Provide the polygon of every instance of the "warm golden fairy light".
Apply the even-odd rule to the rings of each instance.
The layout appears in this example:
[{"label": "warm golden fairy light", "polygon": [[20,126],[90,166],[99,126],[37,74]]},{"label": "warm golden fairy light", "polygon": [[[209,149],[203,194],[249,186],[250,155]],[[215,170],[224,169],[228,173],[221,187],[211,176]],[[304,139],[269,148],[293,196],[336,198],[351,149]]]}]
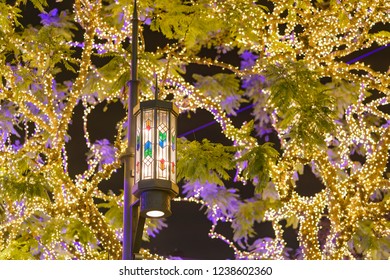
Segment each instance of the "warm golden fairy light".
[{"label": "warm golden fairy light", "polygon": [[[283,259],[285,244],[281,221],[295,215],[299,221],[299,240],[305,259],[333,259],[354,258],[347,245],[360,222],[366,219],[372,220],[374,229],[380,235],[389,235],[385,214],[390,212],[390,202],[376,203],[370,201],[370,196],[378,189],[389,190],[390,182],[385,176],[390,140],[389,126],[383,125],[371,125],[364,116],[370,115],[387,122],[390,116],[378,107],[390,104],[390,75],[373,70],[362,62],[344,63],[345,57],[353,52],[367,49],[372,46],[390,44],[390,37],[384,33],[376,34],[371,32],[373,25],[390,21],[390,1],[340,1],[326,9],[314,1],[276,1],[270,11],[250,1],[222,1],[210,0],[198,16],[229,27],[234,36],[219,34],[223,27],[209,35],[212,42],[228,52],[235,48],[259,54],[261,58],[249,69],[241,69],[223,60],[199,57],[194,45],[186,45],[185,37],[150,54],[146,52],[144,38],[140,36],[141,51],[139,69],[142,75],[140,100],[153,99],[154,74],[158,76],[161,98],[173,93],[175,102],[181,112],[205,109],[213,114],[223,133],[238,146],[247,149],[238,152],[236,158],[258,145],[257,139],[251,136],[248,126],[237,127],[221,105],[222,97],[211,97],[187,81],[173,69],[187,64],[213,66],[233,74],[238,78],[263,73],[268,65],[284,65],[302,58],[309,69],[315,71],[319,78],[331,77],[335,80],[344,80],[359,87],[356,100],[341,112],[344,122],[338,124],[333,134],[322,134],[328,148],[315,148],[306,146],[296,139],[289,141],[283,138],[289,130],[279,128],[278,109],[270,101],[263,110],[270,110],[274,128],[278,133],[283,151],[282,157],[273,167],[270,175],[283,205],[277,210],[271,209],[266,212],[264,220],[272,222],[276,238],[263,244],[265,254],[241,251],[235,243],[215,231],[216,223],[210,230],[209,237],[220,239],[233,249],[238,259]],[[81,56],[74,57],[64,52],[60,58],[78,65],[77,76],[73,84],[65,93],[66,99],[61,110],[57,101],[55,79],[50,62],[53,56],[35,42],[29,43],[20,39],[15,28],[15,11],[8,10],[8,21],[0,21],[0,29],[11,45],[20,52],[21,59],[30,63],[14,65],[0,61],[0,72],[3,80],[0,84],[0,99],[14,102],[18,109],[17,118],[23,118],[27,136],[20,150],[12,149],[10,139],[0,147],[0,176],[7,175],[26,183],[29,177],[21,177],[16,164],[22,155],[33,164],[33,172],[41,174],[53,194],[53,204],[41,198],[23,200],[23,207],[12,202],[10,197],[3,197],[7,217],[16,217],[0,224],[0,251],[9,246],[22,229],[23,223],[35,213],[41,212],[56,218],[57,223],[66,225],[70,218],[83,224],[99,240],[99,244],[64,243],[62,248],[57,247],[63,241],[59,225],[50,238],[50,242],[37,241],[43,248],[45,259],[59,258],[58,251],[63,250],[80,259],[119,259],[122,248],[116,232],[99,211],[93,200],[99,198],[108,201],[114,198],[99,191],[98,184],[112,174],[120,165],[120,157],[126,146],[122,138],[123,119],[119,124],[115,142],[115,161],[98,168],[101,156],[90,139],[87,126],[88,116],[99,102],[126,99],[122,90],[110,91],[116,82],[129,71],[131,54],[122,45],[131,34],[131,7],[119,7],[121,1],[112,1],[122,12],[121,24],[111,22],[105,15],[102,1],[76,0],[74,6],[75,21],[84,29],[82,42],[64,40],[61,44],[81,51]],[[89,169],[72,180],[67,171],[68,160],[65,148],[65,138],[74,109],[80,100],[84,108],[83,122],[86,145],[95,156],[88,160]],[[322,179],[325,189],[309,198],[298,195],[294,178],[299,166],[313,166]],[[91,57],[113,52],[119,58],[118,71],[107,74],[92,64]],[[326,210],[332,227],[322,251],[318,240],[319,223]],[[31,87],[22,87],[15,74],[35,70],[33,82],[42,86],[38,94]],[[358,145],[364,148],[366,161],[363,165],[351,159],[352,150]],[[141,3],[140,14],[159,18],[159,10],[152,10]],[[369,102],[366,98],[367,91],[379,91],[382,96]],[[91,102],[93,92],[84,92],[91,79],[98,94]],[[145,258],[158,259],[162,258],[143,250]],[[246,181],[242,173],[243,166],[238,165],[238,179]],[[187,201],[206,204],[196,197]],[[104,248],[106,254],[98,254],[97,246]],[[38,239],[39,232],[30,232],[32,237]],[[0,37],[0,54],[5,50]],[[337,149],[330,148],[334,142],[338,142]],[[262,93],[267,96],[271,94],[266,88]],[[198,1],[190,1],[194,6],[199,5]],[[38,159],[44,154],[44,162]],[[15,1],[18,6],[23,1]],[[299,113],[294,120],[299,121]]]}]

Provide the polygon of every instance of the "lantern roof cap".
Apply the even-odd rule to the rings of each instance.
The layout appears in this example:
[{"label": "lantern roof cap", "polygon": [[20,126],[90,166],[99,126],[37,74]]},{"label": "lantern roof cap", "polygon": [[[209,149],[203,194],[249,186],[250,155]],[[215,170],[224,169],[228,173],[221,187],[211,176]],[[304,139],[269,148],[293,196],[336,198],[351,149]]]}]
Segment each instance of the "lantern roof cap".
[{"label": "lantern roof cap", "polygon": [[161,109],[168,110],[172,111],[175,115],[178,115],[179,111],[176,105],[172,102],[168,101],[159,100],[153,99],[155,100],[151,100],[143,101],[137,104],[134,108],[134,113],[137,113],[141,108],[141,110],[148,109]]}]

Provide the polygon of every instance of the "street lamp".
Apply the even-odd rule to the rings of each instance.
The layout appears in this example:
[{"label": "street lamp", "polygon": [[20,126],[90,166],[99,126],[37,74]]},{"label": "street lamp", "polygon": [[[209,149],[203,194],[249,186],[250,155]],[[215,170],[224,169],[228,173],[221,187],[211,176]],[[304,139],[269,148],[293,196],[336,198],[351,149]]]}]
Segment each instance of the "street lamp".
[{"label": "street lamp", "polygon": [[176,137],[178,109],[172,102],[167,101],[157,100],[157,93],[156,99],[142,102],[134,108],[136,136],[135,167],[135,184],[133,188],[133,194],[140,199],[140,215],[149,218],[159,218],[171,216],[170,203],[171,199],[177,195],[179,191],[176,181]]},{"label": "street lamp", "polygon": [[171,214],[170,205],[170,200],[178,194],[178,188],[176,184],[176,137],[178,109],[172,102],[157,100],[157,90],[155,100],[146,101],[136,105],[138,101],[138,87],[139,83],[138,76],[138,24],[137,1],[134,0],[132,27],[132,53],[130,90],[128,100],[128,123],[127,137],[128,141],[126,150],[122,157],[124,164],[124,203],[123,226],[123,250],[122,259],[127,260],[136,259],[140,257],[138,253],[140,249],[144,226],[145,218],[159,218],[166,217]]}]

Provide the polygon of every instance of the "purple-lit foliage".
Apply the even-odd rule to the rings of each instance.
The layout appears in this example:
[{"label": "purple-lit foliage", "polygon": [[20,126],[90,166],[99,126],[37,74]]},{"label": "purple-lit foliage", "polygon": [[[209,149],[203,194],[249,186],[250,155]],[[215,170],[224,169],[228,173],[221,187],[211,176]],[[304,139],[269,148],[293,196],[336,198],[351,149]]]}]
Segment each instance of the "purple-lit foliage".
[{"label": "purple-lit foliage", "polygon": [[[87,158],[89,161],[94,160],[96,160],[98,164],[98,170],[102,170],[104,164],[111,164],[115,162],[117,158],[116,155],[116,148],[112,146],[112,144],[106,139],[100,139],[102,140],[97,140],[92,146],[91,151],[87,154]],[[92,164],[96,164],[95,162]]]},{"label": "purple-lit foliage", "polygon": [[61,11],[59,15],[58,10],[59,9],[55,8],[48,12],[49,13],[44,12],[39,14],[39,16],[41,19],[41,24],[45,26],[51,26],[59,28],[69,26],[69,24],[67,21],[67,12],[65,11]]},{"label": "purple-lit foliage", "polygon": [[191,183],[186,183],[183,187],[183,192],[187,198],[194,197],[198,199],[202,199],[207,205],[206,214],[209,220],[215,223],[220,220],[225,221],[233,218],[240,204],[239,196],[236,189],[228,189],[223,186],[219,186],[215,184],[207,182],[205,183],[201,183],[198,181]]},{"label": "purple-lit foliage", "polygon": [[15,128],[15,126],[19,123],[17,115],[17,110],[16,105],[11,102],[3,101],[1,101],[0,106],[0,137],[1,137],[0,141],[1,145],[5,144],[7,140],[9,140],[11,135],[16,135],[14,136],[20,137],[20,135]]},{"label": "purple-lit foliage", "polygon": [[[264,137],[265,141],[269,141],[269,136],[274,130],[270,116],[269,112],[267,110],[267,101],[269,92],[265,91],[268,85],[266,79],[264,75],[256,74],[250,74],[243,77],[241,87],[245,90],[244,95],[254,104],[253,109],[252,115],[254,116],[255,122],[254,128],[256,132],[259,137]],[[248,51],[244,51],[241,55],[241,69],[246,70],[250,70],[256,64],[259,57]]]}]

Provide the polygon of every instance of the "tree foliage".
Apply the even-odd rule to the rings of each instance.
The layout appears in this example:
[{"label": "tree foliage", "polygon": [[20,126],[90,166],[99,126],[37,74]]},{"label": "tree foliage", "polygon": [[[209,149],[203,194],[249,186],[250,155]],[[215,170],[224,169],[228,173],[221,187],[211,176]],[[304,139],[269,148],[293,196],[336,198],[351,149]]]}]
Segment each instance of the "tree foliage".
[{"label": "tree foliage", "polygon": [[234,168],[234,152],[237,148],[224,146],[221,144],[210,143],[207,139],[203,139],[202,143],[195,141],[190,141],[182,139],[179,139],[180,147],[178,154],[177,180],[195,181],[199,181],[202,183],[208,182],[217,184],[224,185],[223,180],[227,180],[230,178],[228,171]]},{"label": "tree foliage", "polygon": [[[295,258],[298,252],[304,259],[389,259],[389,179],[387,175],[390,117],[385,106],[389,104],[389,72],[349,59],[357,50],[369,51],[375,46],[388,46],[389,1],[335,1],[147,0],[139,2],[139,78],[140,100],[152,99],[158,85],[160,99],[168,98],[178,106],[182,114],[202,108],[212,114],[232,147],[204,140],[200,142],[179,139],[177,172],[181,185],[181,199],[201,204],[212,225],[209,235],[226,243],[233,249],[237,259],[278,259]],[[0,0],[0,210],[0,259],[120,259],[121,253],[123,195],[106,190],[103,185],[121,165],[120,158],[126,147],[125,111],[127,102],[126,92],[132,53],[130,41],[133,0],[66,1],[24,0],[8,1]],[[123,117],[117,124],[117,133],[105,139],[93,139],[89,115],[114,103],[123,105]],[[76,111],[81,108],[83,112],[82,118],[86,155],[78,155],[78,162],[85,161],[85,168],[74,177],[69,170],[73,162],[68,158],[71,125]],[[311,197],[301,195],[297,188],[309,166],[323,189]],[[290,226],[297,230],[300,248],[287,248],[283,229]],[[144,239],[148,240],[166,226],[165,221],[148,221]],[[237,111],[249,103],[252,107],[253,121],[238,124]],[[232,180],[254,186],[252,197],[242,198],[238,187],[225,183]],[[275,234],[271,237],[261,238],[255,224],[270,223]],[[218,223],[230,224],[233,237],[231,242],[216,230]]]}]

